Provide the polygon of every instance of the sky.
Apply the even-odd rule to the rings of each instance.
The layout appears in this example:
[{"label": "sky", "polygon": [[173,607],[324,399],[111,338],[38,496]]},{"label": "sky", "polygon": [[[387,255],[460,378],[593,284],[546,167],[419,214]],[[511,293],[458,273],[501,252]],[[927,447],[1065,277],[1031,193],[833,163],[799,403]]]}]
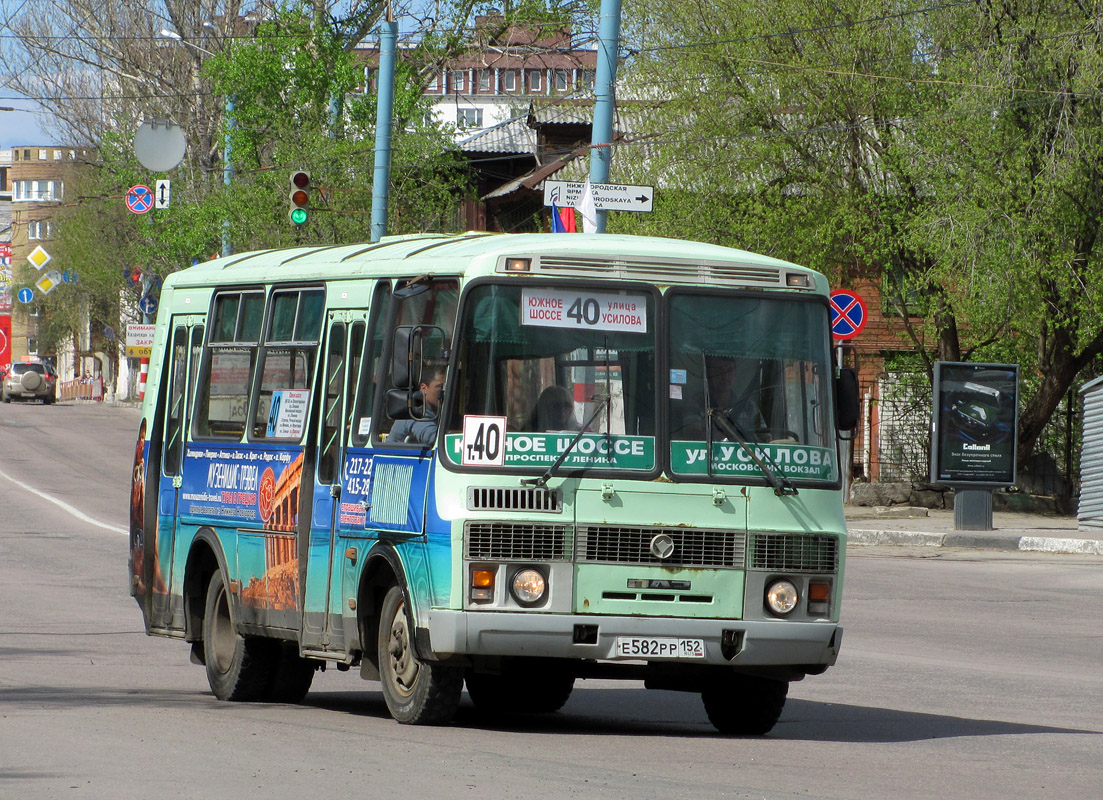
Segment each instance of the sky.
[{"label": "sky", "polygon": [[0,107],[15,107],[17,111],[0,111],[0,150],[19,145],[53,144],[50,138],[41,131],[42,116],[27,109],[37,108],[37,104],[21,98],[13,97],[13,92],[9,91],[0,91]]}]

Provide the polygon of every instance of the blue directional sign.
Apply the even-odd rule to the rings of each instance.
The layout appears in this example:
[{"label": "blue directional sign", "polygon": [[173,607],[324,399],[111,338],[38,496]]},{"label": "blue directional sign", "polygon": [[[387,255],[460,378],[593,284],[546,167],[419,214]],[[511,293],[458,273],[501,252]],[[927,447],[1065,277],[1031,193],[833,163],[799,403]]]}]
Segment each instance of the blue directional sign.
[{"label": "blue directional sign", "polygon": [[142,296],[138,303],[138,308],[142,313],[151,315],[151,314],[155,313],[158,305],[157,299],[151,295],[147,294]]},{"label": "blue directional sign", "polygon": [[833,338],[840,340],[846,340],[857,336],[865,326],[868,319],[868,310],[862,298],[853,291],[842,289],[831,292],[830,300],[831,322]]},{"label": "blue directional sign", "polygon": [[78,280],[77,272],[76,274],[74,270],[66,270],[63,274],[63,279],[65,283],[72,284],[76,284]]},{"label": "blue directional sign", "polygon": [[19,301],[25,304],[30,304],[34,298],[33,290],[29,288],[23,288],[18,292],[17,297]]}]

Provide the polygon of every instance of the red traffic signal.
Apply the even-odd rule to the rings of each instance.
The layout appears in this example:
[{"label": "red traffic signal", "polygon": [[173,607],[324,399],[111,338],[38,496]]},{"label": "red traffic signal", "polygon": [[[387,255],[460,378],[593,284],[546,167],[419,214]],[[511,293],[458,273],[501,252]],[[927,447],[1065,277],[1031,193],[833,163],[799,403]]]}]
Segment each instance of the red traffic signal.
[{"label": "red traffic signal", "polygon": [[289,195],[290,205],[290,220],[297,225],[305,223],[308,217],[307,210],[309,203],[310,176],[307,171],[297,170],[291,173],[290,180],[291,190]]}]

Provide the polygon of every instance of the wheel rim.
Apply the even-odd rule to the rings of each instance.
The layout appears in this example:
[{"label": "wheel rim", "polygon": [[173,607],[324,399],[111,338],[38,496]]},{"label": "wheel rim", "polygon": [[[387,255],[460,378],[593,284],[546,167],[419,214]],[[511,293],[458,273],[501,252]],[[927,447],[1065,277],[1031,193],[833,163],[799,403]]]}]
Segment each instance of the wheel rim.
[{"label": "wheel rim", "polygon": [[419,665],[413,655],[410,645],[409,629],[404,608],[404,603],[400,603],[397,607],[390,625],[390,631],[387,644],[389,670],[393,677],[394,688],[405,697],[413,692],[419,669]]},{"label": "wheel rim", "polygon": [[221,587],[214,606],[210,629],[210,645],[216,668],[221,673],[225,673],[231,664],[236,644],[236,639],[229,611],[229,606],[225,587]]}]

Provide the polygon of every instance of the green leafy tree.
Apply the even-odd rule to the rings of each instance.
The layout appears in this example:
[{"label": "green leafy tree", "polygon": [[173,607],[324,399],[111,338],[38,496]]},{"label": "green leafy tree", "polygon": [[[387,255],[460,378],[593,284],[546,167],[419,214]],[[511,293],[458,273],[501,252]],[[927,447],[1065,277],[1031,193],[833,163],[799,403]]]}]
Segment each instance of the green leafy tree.
[{"label": "green leafy tree", "polygon": [[934,360],[1014,360],[1027,366],[1026,397],[1020,423],[1020,457],[1028,458],[1042,426],[1078,374],[1103,349],[1103,332],[1095,298],[1100,270],[1095,247],[1103,195],[1096,190],[1101,162],[1099,4],[1018,2],[943,5],[845,0],[830,5],[746,0],[706,0],[692,4],[659,0],[625,22],[633,55],[621,83],[653,106],[640,116],[638,158],[619,158],[619,175],[629,179],[657,177],[665,200],[649,219],[622,215],[610,227],[700,238],[759,250],[821,269],[840,284],[857,274],[872,275],[903,324],[918,361],[929,369]]}]

